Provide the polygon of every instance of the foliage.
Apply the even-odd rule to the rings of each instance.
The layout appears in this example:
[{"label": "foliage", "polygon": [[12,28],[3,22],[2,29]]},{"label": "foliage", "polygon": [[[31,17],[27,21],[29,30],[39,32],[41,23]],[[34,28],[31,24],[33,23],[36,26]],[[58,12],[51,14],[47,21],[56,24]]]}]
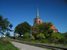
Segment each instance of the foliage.
[{"label": "foliage", "polygon": [[50,41],[49,40],[45,38],[46,39],[43,39],[39,42],[44,43],[49,43]]},{"label": "foliage", "polygon": [[0,16],[0,33],[3,34],[5,33],[3,32],[10,31],[12,30],[9,28],[12,28],[12,24],[9,22],[7,18],[2,18],[4,17]]},{"label": "foliage", "polygon": [[67,39],[67,32],[65,33],[63,33],[65,39]]},{"label": "foliage", "polygon": [[[53,29],[52,31],[51,26],[54,25],[50,22],[43,23],[38,25],[35,25],[31,27],[27,22],[24,22],[16,26],[15,31],[15,32],[20,34],[21,35],[23,35],[23,39],[28,40],[30,40],[34,42],[48,43],[56,43],[54,44],[59,43],[65,44],[63,43],[67,44],[67,39],[66,41],[67,37],[67,33],[61,34],[63,33],[57,32],[53,32]],[[30,35],[31,30],[32,32]],[[31,29],[32,27],[32,31]],[[20,36],[20,37],[21,37],[22,36]]]},{"label": "foliage", "polygon": [[[33,36],[37,37],[35,35],[38,35],[38,34],[42,33],[44,37],[45,36],[45,38],[48,38],[49,36],[51,36],[51,33],[54,31],[52,29],[49,28],[51,27],[52,23],[49,22],[49,23],[43,23],[44,24],[37,25],[33,27],[36,27],[34,28],[35,30],[33,34]],[[35,31],[36,31],[36,34],[35,34]],[[35,28],[36,28],[36,29]],[[34,35],[35,34],[35,35]]]},{"label": "foliage", "polygon": [[19,49],[12,45],[7,39],[3,38],[4,39],[0,39],[0,50],[19,50]]},{"label": "foliage", "polygon": [[51,37],[50,38],[51,42],[58,43],[59,41],[59,40],[63,39],[63,37],[61,33],[52,33]]},{"label": "foliage", "polygon": [[45,37],[43,33],[39,33],[38,35],[37,33],[37,38],[38,40],[45,39]]},{"label": "foliage", "polygon": [[31,26],[26,22],[22,22],[24,23],[18,24],[15,28],[15,33],[18,33],[20,36],[21,38],[21,35],[25,34],[26,32],[30,32]]},{"label": "foliage", "polygon": [[8,31],[6,34],[7,37],[10,37],[10,33]]},{"label": "foliage", "polygon": [[66,32],[62,34],[64,36],[64,40],[63,38],[64,41],[64,44],[67,44],[67,32]]},{"label": "foliage", "polygon": [[29,33],[25,33],[23,36],[24,39],[30,39],[30,34]]}]

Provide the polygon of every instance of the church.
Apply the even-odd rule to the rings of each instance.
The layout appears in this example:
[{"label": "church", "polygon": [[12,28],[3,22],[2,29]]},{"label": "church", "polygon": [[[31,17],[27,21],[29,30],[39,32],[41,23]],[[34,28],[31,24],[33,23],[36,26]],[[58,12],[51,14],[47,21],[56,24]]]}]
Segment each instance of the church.
[{"label": "church", "polygon": [[[31,31],[36,33],[37,32],[35,27],[33,26],[38,25],[45,23],[45,22],[42,21],[39,14],[39,10],[37,8],[36,17],[35,19],[34,17],[34,23],[32,27],[32,30],[34,31]],[[58,28],[57,30],[56,27],[53,25],[51,25],[50,29],[54,30],[52,31],[54,32],[58,32]]]}]

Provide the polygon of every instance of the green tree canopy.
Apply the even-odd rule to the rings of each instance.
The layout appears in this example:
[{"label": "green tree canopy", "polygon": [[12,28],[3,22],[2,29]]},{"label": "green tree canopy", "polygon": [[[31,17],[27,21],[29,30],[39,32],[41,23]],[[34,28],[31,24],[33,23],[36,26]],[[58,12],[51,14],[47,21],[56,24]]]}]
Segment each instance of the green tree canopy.
[{"label": "green tree canopy", "polygon": [[50,38],[51,41],[56,43],[60,41],[58,40],[62,40],[63,38],[62,34],[60,33],[52,33],[52,34]]},{"label": "green tree canopy", "polygon": [[18,24],[15,28],[15,33],[18,33],[20,36],[28,32],[30,32],[31,26],[26,22],[25,22]]},{"label": "green tree canopy", "polygon": [[53,24],[49,22],[47,23],[43,23],[39,25],[33,26],[36,28],[37,28],[34,32],[36,31],[38,33],[43,33],[44,34],[46,38],[50,36],[52,35],[50,34],[54,31],[51,29],[50,28],[52,25]]},{"label": "green tree canopy", "polygon": [[11,30],[10,27],[11,29],[10,25],[12,25],[8,20],[7,18],[3,18],[3,16],[0,16],[0,33],[5,34],[3,32],[7,31],[11,31]]},{"label": "green tree canopy", "polygon": [[45,39],[45,37],[43,33],[38,33],[37,35],[37,39],[41,40],[44,39]]},{"label": "green tree canopy", "polygon": [[64,38],[67,39],[67,32],[66,32],[64,33],[63,34]]},{"label": "green tree canopy", "polygon": [[67,32],[66,32],[62,34],[64,37],[64,44],[67,44]]}]

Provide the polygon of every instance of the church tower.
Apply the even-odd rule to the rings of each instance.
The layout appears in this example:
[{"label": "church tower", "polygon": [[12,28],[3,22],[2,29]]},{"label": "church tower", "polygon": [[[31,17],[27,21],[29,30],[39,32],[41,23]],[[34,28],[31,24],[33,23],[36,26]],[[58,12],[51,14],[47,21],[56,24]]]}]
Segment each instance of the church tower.
[{"label": "church tower", "polygon": [[[36,11],[36,18],[34,18],[34,23],[31,29],[32,30],[32,34],[35,34],[38,33],[39,30],[38,31],[36,26],[41,24],[43,24],[42,20],[40,19],[39,9],[37,9],[37,11]],[[58,30],[56,29],[54,25],[51,25],[50,29],[53,30],[53,32],[58,32]],[[47,27],[44,25],[44,27]],[[45,23],[45,22],[44,22]]]},{"label": "church tower", "polygon": [[36,13],[36,18],[34,20],[34,25],[37,25],[42,24],[42,20],[40,18],[39,11],[38,7]]}]

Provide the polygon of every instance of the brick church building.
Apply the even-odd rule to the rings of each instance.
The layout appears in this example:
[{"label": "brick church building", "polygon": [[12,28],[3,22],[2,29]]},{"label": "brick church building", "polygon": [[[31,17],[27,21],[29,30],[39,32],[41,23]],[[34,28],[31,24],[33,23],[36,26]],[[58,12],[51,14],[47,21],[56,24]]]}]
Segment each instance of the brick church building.
[{"label": "brick church building", "polygon": [[[39,14],[39,10],[37,8],[36,18],[34,19],[34,23],[32,28],[34,28],[34,25],[38,25],[43,23],[43,22],[40,18]],[[50,27],[53,31],[54,32],[58,32],[58,31],[55,27],[54,25],[50,25],[52,26]],[[36,31],[35,29],[34,31]]]}]

